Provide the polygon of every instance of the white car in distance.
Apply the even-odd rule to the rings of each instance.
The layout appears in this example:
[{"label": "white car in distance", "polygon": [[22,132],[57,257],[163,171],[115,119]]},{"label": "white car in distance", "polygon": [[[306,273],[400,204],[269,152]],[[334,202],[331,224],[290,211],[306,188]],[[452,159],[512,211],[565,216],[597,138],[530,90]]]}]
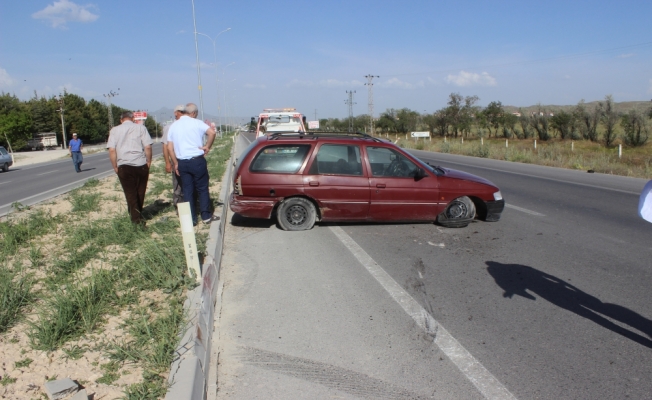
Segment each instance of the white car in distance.
[{"label": "white car in distance", "polygon": [[[305,132],[305,117],[294,108],[280,108],[276,109],[264,109],[262,113],[258,117],[256,129],[256,138],[257,138],[266,134],[277,132]],[[254,122],[254,118],[252,116],[252,122]]]}]

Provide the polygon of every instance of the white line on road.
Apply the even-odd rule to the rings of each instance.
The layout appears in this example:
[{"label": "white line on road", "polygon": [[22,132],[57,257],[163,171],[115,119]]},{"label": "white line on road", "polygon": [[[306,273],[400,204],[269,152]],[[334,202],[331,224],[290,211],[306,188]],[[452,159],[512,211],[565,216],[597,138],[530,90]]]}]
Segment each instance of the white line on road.
[{"label": "white line on road", "polygon": [[6,182],[0,182],[0,185],[10,183],[13,181],[8,181]]},{"label": "white line on road", "polygon": [[45,173],[37,174],[37,176],[39,176],[48,174],[59,171],[57,170],[52,170],[54,171],[43,172]]},{"label": "white line on road", "polygon": [[505,207],[509,208],[526,213],[531,215],[543,217],[546,215],[540,213],[523,208],[519,207],[509,204],[505,204]]},{"label": "white line on road", "polygon": [[441,325],[388,274],[343,230],[336,226],[330,226],[331,230],[356,258],[393,298],[429,336],[434,337],[434,342],[482,394],[488,399],[516,399],[513,395],[487,370]]}]

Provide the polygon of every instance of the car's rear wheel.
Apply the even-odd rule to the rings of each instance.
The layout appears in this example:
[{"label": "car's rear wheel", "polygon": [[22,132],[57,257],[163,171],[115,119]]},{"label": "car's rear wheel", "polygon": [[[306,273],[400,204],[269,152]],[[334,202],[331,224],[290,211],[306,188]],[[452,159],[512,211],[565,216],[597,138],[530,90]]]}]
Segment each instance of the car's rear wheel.
[{"label": "car's rear wheel", "polygon": [[460,228],[468,226],[471,221],[475,218],[476,210],[475,206],[471,199],[466,196],[462,196],[452,201],[442,213],[438,215],[437,222],[443,226],[451,228]]},{"label": "car's rear wheel", "polygon": [[316,219],[316,210],[312,202],[304,198],[295,197],[284,200],[279,206],[277,213],[277,218],[279,225],[283,230],[292,231],[308,230],[313,227]]},{"label": "car's rear wheel", "polygon": [[9,168],[9,167],[8,163],[4,163],[2,167],[2,171],[5,172],[7,172]]}]

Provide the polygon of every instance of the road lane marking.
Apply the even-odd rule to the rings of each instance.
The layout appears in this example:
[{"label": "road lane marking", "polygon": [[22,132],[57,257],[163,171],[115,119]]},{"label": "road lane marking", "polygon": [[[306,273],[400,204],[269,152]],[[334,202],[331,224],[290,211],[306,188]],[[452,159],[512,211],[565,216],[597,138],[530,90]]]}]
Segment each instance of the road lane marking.
[{"label": "road lane marking", "polygon": [[341,228],[337,226],[330,226],[331,230],[336,236],[351,252],[356,258],[415,322],[419,326],[429,335],[434,338],[434,342],[458,368],[463,375],[488,399],[516,399],[513,395],[483,366],[440,324],[413,298],[381,267]]},{"label": "road lane marking", "polygon": [[537,216],[544,217],[545,215],[534,211],[523,208],[509,204],[505,204],[505,207],[509,208],[526,213],[532,215]]},{"label": "road lane marking", "polygon": [[[598,189],[600,189],[628,194],[640,195],[640,192],[635,192],[624,190],[595,185],[576,182],[560,179],[546,177],[535,175],[504,170],[500,169],[468,164],[452,161],[443,160],[443,162],[471,167],[500,172],[534,178],[576,185]],[[432,159],[429,161],[436,162],[441,162],[442,160],[439,161]]]},{"label": "road lane marking", "polygon": [[0,182],[0,185],[10,183],[13,181],[7,181],[5,182]]},{"label": "road lane marking", "polygon": [[37,174],[37,176],[39,176],[48,174],[59,171],[57,170],[52,170],[54,171],[43,172],[45,173]]}]

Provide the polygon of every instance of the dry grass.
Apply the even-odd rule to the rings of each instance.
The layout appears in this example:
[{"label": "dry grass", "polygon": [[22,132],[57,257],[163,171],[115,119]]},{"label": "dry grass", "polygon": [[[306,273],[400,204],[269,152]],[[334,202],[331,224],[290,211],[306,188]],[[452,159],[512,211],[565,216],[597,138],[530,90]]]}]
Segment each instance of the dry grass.
[{"label": "dry grass", "polygon": [[398,145],[405,148],[479,157],[581,170],[592,170],[596,172],[617,175],[644,178],[652,178],[652,142],[640,147],[622,147],[622,157],[618,157],[618,147],[608,148],[598,143],[588,141],[550,140],[545,142],[537,141],[535,150],[533,139],[484,139],[477,138],[469,139],[453,139],[433,138],[432,141],[420,139],[416,142],[413,138],[407,140],[402,136],[395,136],[389,135],[390,139],[398,140]]}]

